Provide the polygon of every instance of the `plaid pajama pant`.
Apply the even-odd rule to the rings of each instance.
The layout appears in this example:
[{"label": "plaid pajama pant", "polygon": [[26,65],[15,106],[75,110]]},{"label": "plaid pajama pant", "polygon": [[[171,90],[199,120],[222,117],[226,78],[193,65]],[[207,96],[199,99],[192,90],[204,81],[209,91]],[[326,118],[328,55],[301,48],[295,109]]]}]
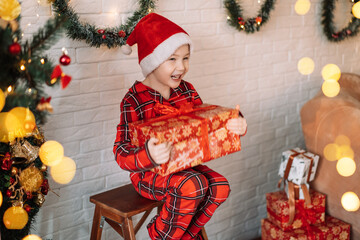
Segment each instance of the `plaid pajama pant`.
[{"label": "plaid pajama pant", "polygon": [[198,233],[201,229],[210,219],[216,210],[227,198],[230,192],[229,184],[226,178],[204,165],[201,165],[196,167],[187,169],[164,177],[148,172],[149,174],[144,173],[144,176],[139,182],[132,182],[136,189],[142,196],[154,200],[165,202],[159,214],[154,217],[148,225],[148,231],[151,239],[178,239],[180,240],[195,239]]}]

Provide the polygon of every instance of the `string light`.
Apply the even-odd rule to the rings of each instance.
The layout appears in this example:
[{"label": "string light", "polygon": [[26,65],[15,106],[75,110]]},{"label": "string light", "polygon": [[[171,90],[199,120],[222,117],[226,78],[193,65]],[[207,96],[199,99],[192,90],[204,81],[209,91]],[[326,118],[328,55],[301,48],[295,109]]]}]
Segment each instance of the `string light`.
[{"label": "string light", "polygon": [[43,58],[40,59],[41,64],[45,64],[45,59]]},{"label": "string light", "polygon": [[148,13],[150,13],[154,11],[152,10],[154,9],[150,8],[148,9]]},{"label": "string light", "polygon": [[25,65],[22,64],[20,67],[20,70],[23,71],[26,69]]},{"label": "string light", "polygon": [[10,85],[7,89],[8,94],[9,93],[12,93],[13,91],[13,87],[11,86]]},{"label": "string light", "polygon": [[230,16],[227,16],[227,20],[230,20]]}]

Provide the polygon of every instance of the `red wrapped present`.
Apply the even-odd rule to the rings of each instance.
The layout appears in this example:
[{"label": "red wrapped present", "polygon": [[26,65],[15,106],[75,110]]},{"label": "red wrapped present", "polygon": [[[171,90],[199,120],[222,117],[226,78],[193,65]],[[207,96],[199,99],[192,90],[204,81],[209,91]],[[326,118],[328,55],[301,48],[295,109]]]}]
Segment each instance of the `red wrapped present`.
[{"label": "red wrapped present", "polygon": [[[316,191],[310,190],[310,204],[306,206],[305,200],[303,199],[294,200],[294,209],[290,208],[289,200],[285,192],[286,191],[281,191],[269,193],[266,194],[267,208],[267,215],[269,220],[274,224],[284,231],[289,231],[295,229],[306,227],[308,225],[320,223],[324,222],[325,218],[325,204],[326,196]],[[289,220],[291,217],[293,214],[293,220],[289,225]],[[291,211],[295,211],[292,214]]]},{"label": "red wrapped present", "polygon": [[229,132],[226,128],[227,119],[237,118],[239,114],[237,110],[214,105],[204,104],[196,106],[189,105],[185,105],[178,109],[160,104],[155,104],[154,110],[166,115],[164,115],[156,118],[129,123],[131,143],[136,146],[143,146],[147,140],[153,137],[159,139],[159,143],[167,141],[173,143],[170,161],[151,170],[163,176],[203,163],[240,150],[241,148],[239,136]]},{"label": "red wrapped present", "polygon": [[303,229],[296,229],[287,232],[283,231],[267,219],[261,219],[261,232],[262,240],[325,240],[350,240],[350,225],[340,220],[330,216],[326,216],[326,222],[320,223],[313,225],[308,225],[308,227]]}]

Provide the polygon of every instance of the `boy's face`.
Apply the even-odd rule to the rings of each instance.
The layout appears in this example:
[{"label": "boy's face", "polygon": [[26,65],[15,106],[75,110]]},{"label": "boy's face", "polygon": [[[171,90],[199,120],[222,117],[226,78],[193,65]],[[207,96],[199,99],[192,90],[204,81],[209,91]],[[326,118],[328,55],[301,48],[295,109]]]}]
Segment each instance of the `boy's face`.
[{"label": "boy's face", "polygon": [[175,88],[178,87],[182,79],[187,72],[189,68],[189,60],[190,56],[189,45],[185,44],[178,48],[170,57],[151,73],[156,80],[160,85],[167,86],[171,88]]}]

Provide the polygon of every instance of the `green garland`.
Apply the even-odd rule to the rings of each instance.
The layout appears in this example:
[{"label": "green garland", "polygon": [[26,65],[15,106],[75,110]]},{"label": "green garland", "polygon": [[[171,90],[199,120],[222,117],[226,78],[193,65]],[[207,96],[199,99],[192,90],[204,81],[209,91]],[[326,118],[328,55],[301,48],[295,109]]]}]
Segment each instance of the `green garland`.
[{"label": "green garland", "polygon": [[[325,35],[329,41],[335,42],[339,42],[349,37],[356,36],[359,31],[360,21],[360,19],[356,18],[353,16],[350,21],[348,25],[340,31],[336,31],[335,29],[333,20],[334,16],[333,11],[334,13],[335,7],[335,0],[323,0],[322,3],[322,20],[321,22],[323,26],[323,30]],[[355,0],[354,3],[358,2],[360,0]]]},{"label": "green garland", "polygon": [[270,17],[270,12],[274,7],[275,0],[266,0],[261,6],[256,18],[249,18],[244,20],[243,14],[243,10],[236,0],[224,0],[224,4],[227,11],[229,15],[228,20],[229,25],[233,26],[239,31],[244,31],[247,33],[254,33],[255,31],[259,31],[261,26],[267,22]]},{"label": "green garland", "polygon": [[132,16],[128,19],[126,23],[116,27],[110,28],[101,29],[95,26],[88,23],[84,23],[80,22],[79,17],[75,12],[69,5],[67,0],[55,0],[53,3],[54,10],[56,13],[63,14],[68,17],[69,21],[69,25],[67,27],[67,34],[71,39],[78,40],[84,40],[91,46],[100,47],[101,45],[105,45],[109,48],[113,48],[124,45],[126,44],[126,40],[140,19],[146,15],[154,9],[155,5],[153,0],[139,0],[140,9],[134,12]]}]

